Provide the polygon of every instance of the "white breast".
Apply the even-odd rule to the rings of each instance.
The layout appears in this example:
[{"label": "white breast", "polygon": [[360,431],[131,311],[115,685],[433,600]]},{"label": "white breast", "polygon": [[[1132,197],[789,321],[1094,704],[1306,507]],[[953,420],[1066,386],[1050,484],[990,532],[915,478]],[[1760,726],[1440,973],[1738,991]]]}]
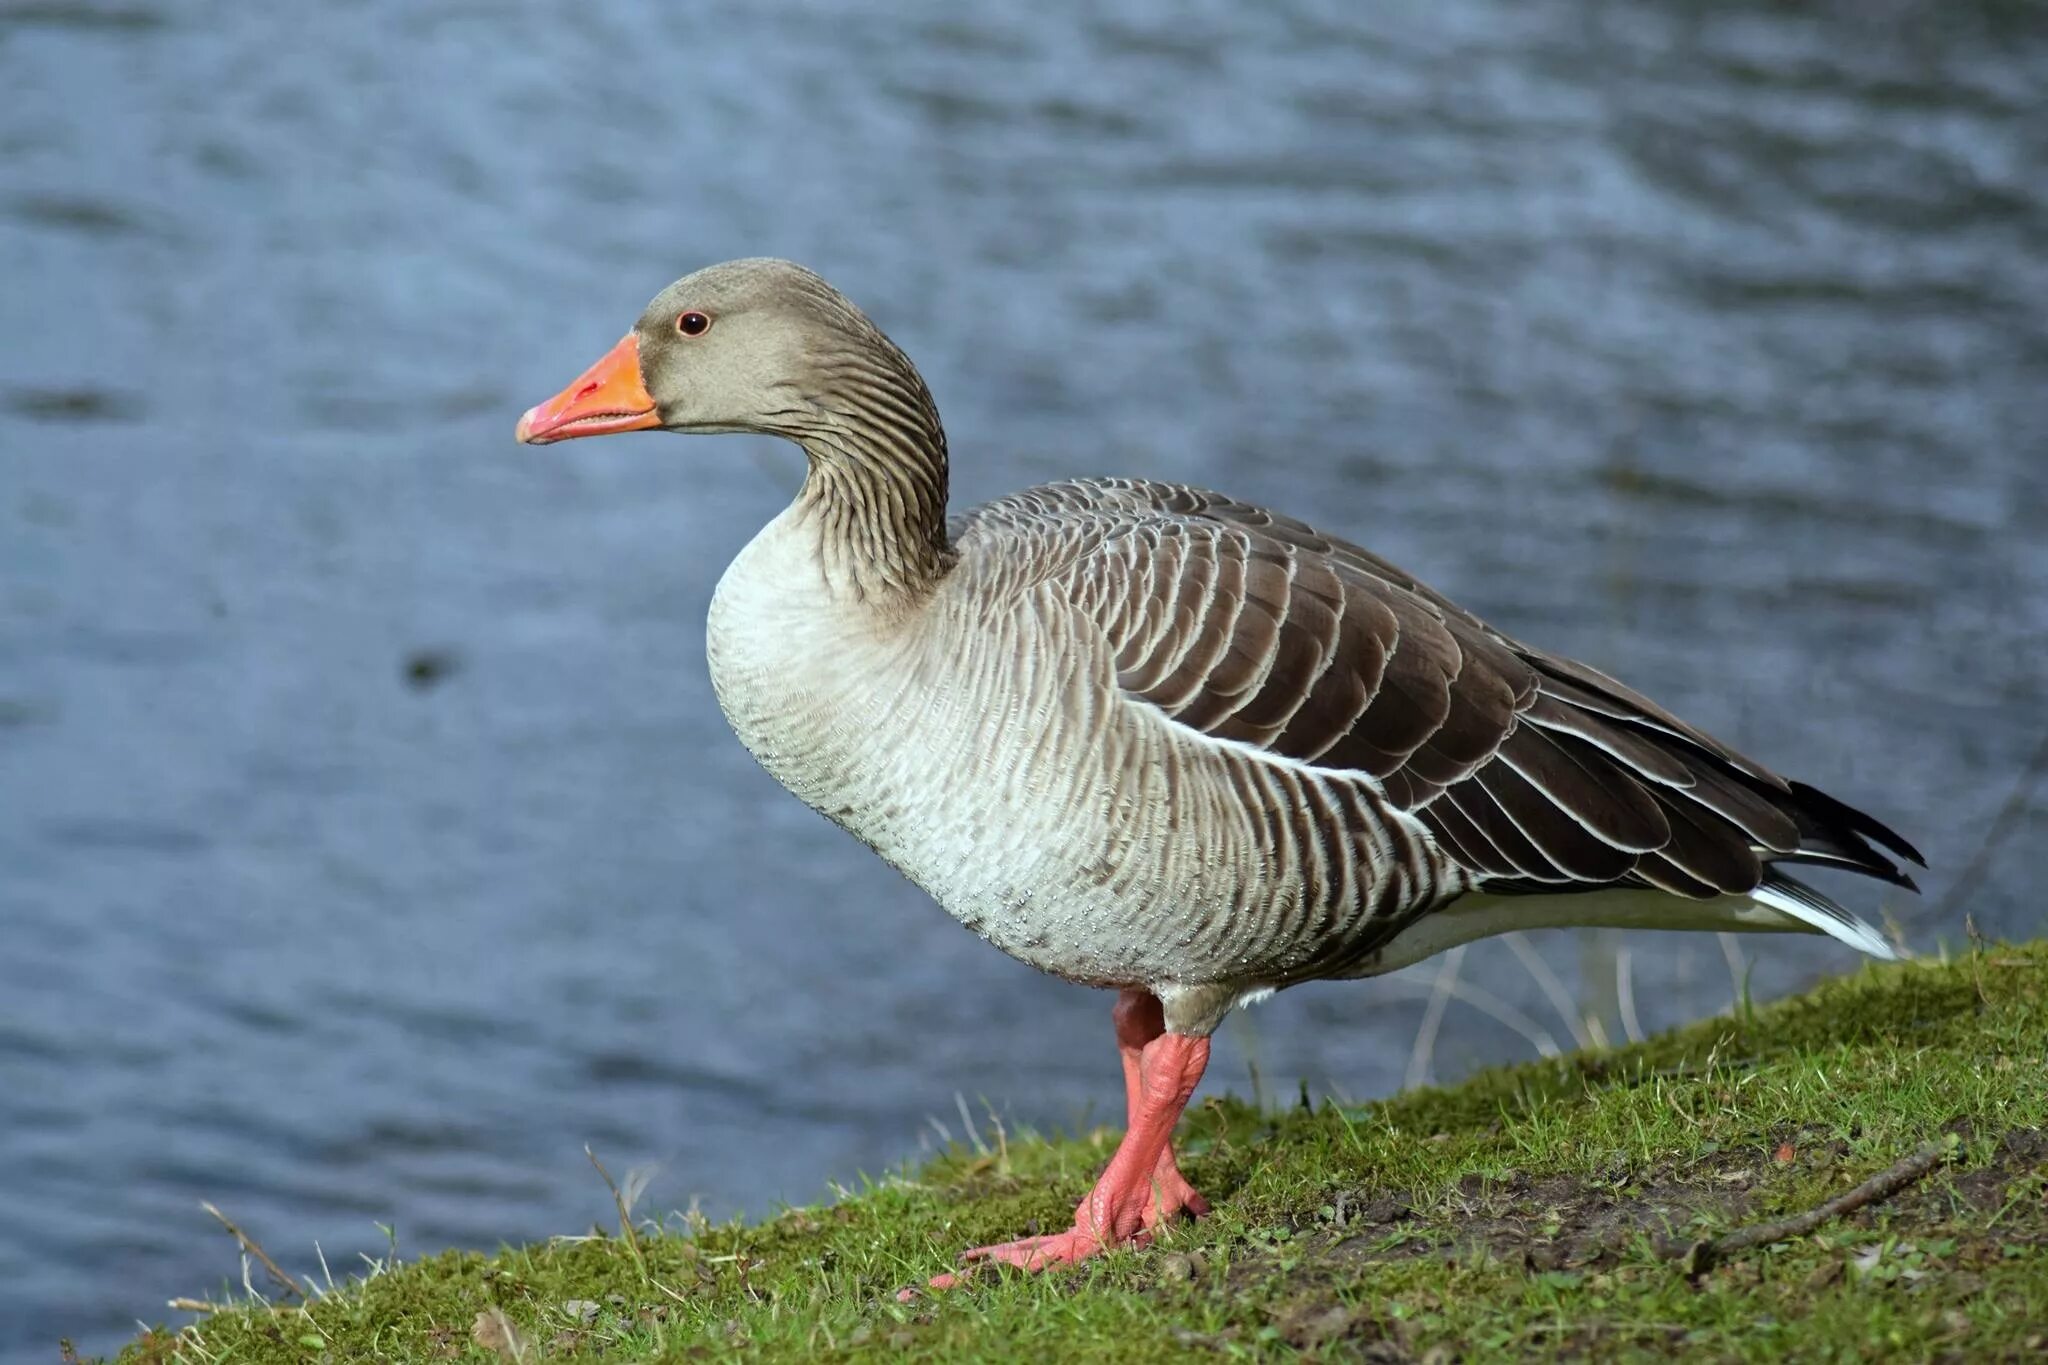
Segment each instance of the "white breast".
[{"label": "white breast", "polygon": [[1017,958],[1070,979],[1104,985],[1281,980],[1304,947],[1284,926],[1312,910],[1295,869],[1274,866],[1268,816],[1236,796],[1247,758],[1120,699],[1101,633],[1062,596],[1011,586],[967,560],[912,612],[875,612],[829,581],[810,522],[794,508],[757,535],[720,580],[709,617],[708,658],[719,701],[738,737],[770,773],[798,797],[863,841],[969,927]]},{"label": "white breast", "polygon": [[1104,923],[1104,876],[1127,835],[1117,833],[1118,807],[1090,754],[1046,742],[1050,735],[1085,741],[1059,713],[1073,708],[1065,694],[1082,684],[1075,670],[1008,666],[1016,633],[1032,629],[1028,612],[966,624],[971,594],[939,601],[895,623],[851,606],[824,578],[812,531],[794,508],[764,529],[730,566],[713,595],[706,650],[719,703],[743,745],[791,792],[863,841],[970,927],[1025,961],[1079,979],[1130,980],[1129,939]]}]

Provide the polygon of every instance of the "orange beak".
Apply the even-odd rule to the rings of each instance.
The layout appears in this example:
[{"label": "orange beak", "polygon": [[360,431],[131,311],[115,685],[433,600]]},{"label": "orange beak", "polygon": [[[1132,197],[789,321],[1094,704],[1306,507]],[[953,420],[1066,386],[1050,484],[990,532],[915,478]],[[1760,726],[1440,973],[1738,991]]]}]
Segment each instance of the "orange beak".
[{"label": "orange beak", "polygon": [[521,443],[544,444],[572,438],[661,426],[655,402],[647,391],[641,372],[636,334],[628,333],[618,344],[555,397],[526,411],[517,425],[515,436]]}]

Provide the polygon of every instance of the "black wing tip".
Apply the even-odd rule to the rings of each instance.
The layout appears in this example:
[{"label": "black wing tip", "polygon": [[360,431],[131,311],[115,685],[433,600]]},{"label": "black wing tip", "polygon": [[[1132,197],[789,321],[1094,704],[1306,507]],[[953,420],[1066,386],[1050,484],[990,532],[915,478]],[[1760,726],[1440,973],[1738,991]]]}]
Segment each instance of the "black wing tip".
[{"label": "black wing tip", "polygon": [[1788,854],[1761,854],[1768,869],[1788,865],[1805,865],[1861,874],[1918,894],[1920,889],[1913,878],[1894,864],[1890,859],[1864,846],[1858,845],[1855,856],[1807,849]]},{"label": "black wing tip", "polygon": [[[1928,865],[1923,855],[1901,835],[1873,817],[1805,783],[1792,780],[1789,784],[1790,792],[1800,803],[1841,824],[1856,834],[1874,841],[1892,853],[1924,869]],[[1911,888],[1912,881],[1902,873],[1898,873],[1901,882]]]}]

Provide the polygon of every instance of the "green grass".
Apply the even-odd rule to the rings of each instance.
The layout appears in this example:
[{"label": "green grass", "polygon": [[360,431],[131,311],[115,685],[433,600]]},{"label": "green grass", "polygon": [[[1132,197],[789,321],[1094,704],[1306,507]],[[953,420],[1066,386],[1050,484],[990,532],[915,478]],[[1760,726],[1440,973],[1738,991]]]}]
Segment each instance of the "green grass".
[{"label": "green grass", "polygon": [[[1665,1357],[1782,1361],[2035,1358],[2048,1327],[2048,946],[1992,947],[1954,962],[1874,967],[1737,1019],[1719,1018],[1635,1046],[1484,1073],[1454,1088],[1415,1091],[1381,1103],[1263,1113],[1231,1100],[1198,1101],[1181,1133],[1182,1163],[1218,1211],[1151,1250],[1118,1253],[1069,1274],[990,1277],[965,1290],[898,1304],[894,1291],[947,1267],[960,1248],[1062,1224],[1116,1139],[1112,1130],[1063,1141],[1011,1138],[993,1153],[960,1150],[828,1206],[794,1210],[761,1225],[639,1224],[632,1237],[579,1238],[385,1265],[302,1306],[243,1303],[130,1344],[122,1361],[588,1360],[697,1359],[1124,1360],[1315,1357],[1398,1361]],[[1947,1133],[1956,1137],[1955,1161],[1900,1194],[1802,1238],[1743,1255],[1694,1280],[1658,1249],[1813,1206]],[[496,1309],[519,1338],[495,1352],[472,1337],[479,1315]]]}]

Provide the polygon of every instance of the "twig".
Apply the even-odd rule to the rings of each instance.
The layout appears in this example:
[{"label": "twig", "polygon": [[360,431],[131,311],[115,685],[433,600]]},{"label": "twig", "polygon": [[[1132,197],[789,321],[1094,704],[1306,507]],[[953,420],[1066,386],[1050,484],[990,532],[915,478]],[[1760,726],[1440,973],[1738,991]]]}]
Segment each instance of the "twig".
[{"label": "twig", "polygon": [[1700,1241],[1681,1251],[1674,1249],[1668,1259],[1685,1258],[1688,1278],[1697,1278],[1729,1255],[1806,1235],[1826,1223],[1891,1196],[1920,1179],[1953,1156],[1959,1141],[1952,1135],[1924,1145],[1918,1151],[1844,1193],[1798,1215],[1739,1229],[1722,1237]]},{"label": "twig", "polygon": [[213,1301],[186,1297],[176,1297],[167,1301],[167,1307],[173,1310],[213,1314],[228,1311],[230,1305],[212,1302]]},{"label": "twig", "polygon": [[303,1301],[308,1297],[296,1280],[280,1268],[257,1242],[230,1220],[213,1203],[202,1201],[201,1207],[218,1221],[238,1242],[243,1251],[255,1257],[270,1277],[287,1292]]}]

